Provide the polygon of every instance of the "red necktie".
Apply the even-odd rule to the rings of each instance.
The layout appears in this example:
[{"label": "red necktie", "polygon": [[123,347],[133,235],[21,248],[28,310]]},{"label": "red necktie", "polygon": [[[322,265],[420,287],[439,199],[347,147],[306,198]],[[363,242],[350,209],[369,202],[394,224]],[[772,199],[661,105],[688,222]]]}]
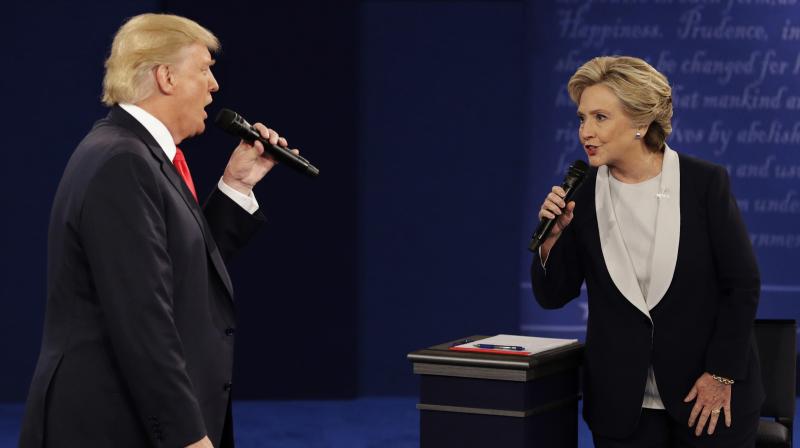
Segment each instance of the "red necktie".
[{"label": "red necktie", "polygon": [[178,172],[181,176],[191,192],[197,202],[197,196],[192,178],[187,164],[183,153],[180,148],[176,148],[176,153],[173,159],[173,163]]}]

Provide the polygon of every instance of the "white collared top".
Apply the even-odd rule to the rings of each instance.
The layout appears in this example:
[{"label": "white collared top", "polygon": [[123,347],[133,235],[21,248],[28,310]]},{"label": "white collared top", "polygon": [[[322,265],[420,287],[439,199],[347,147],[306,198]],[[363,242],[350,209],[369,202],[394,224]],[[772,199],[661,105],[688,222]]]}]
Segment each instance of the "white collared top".
[{"label": "white collared top", "polygon": [[624,183],[609,175],[609,181],[610,193],[615,215],[625,247],[632,262],[633,268],[646,303],[648,295],[647,294],[652,265],[652,254],[659,200],[657,196],[660,186],[661,172],[657,176],[639,183],[632,184]]},{"label": "white collared top", "polygon": [[[171,162],[174,158],[176,153],[176,146],[171,134],[165,125],[154,116],[145,110],[133,104],[127,103],[120,103],[119,106],[134,117],[153,137]],[[217,185],[221,192],[222,192],[241,207],[252,215],[259,207],[252,190],[249,195],[245,195],[229,186],[220,178]]]},{"label": "white collared top", "polygon": [[614,206],[611,196],[610,177],[607,166],[598,167],[595,189],[595,206],[602,253],[606,266],[614,284],[627,300],[650,319],[650,311],[659,304],[671,284],[677,260],[680,235],[680,174],[679,159],[676,152],[667,147],[665,151],[660,178],[660,185],[656,194],[657,208],[650,260],[650,277],[646,286],[647,296],[646,300],[636,274],[633,261],[628,253],[622,231],[614,211]]}]

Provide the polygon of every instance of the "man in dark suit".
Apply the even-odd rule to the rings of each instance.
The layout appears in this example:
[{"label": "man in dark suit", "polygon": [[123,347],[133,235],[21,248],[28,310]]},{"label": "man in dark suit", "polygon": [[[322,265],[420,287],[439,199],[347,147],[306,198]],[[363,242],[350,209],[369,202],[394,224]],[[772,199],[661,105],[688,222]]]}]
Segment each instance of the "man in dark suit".
[{"label": "man in dark suit", "polygon": [[[204,132],[205,108],[219,87],[211,71],[211,53],[220,47],[215,35],[191,20],[171,15],[145,14],[129,20],[116,34],[106,66],[103,101],[112,108],[108,116],[97,123],[71,156],[54,199],[48,234],[48,294],[42,348],[30,389],[20,440],[20,447],[206,447],[233,446],[230,393],[233,357],[234,322],[233,289],[224,263],[265,221],[251,189],[274,165],[261,144],[241,143],[234,151],[220,181],[201,208],[182,153],[176,145],[187,138]],[[259,123],[258,131],[272,143],[287,146],[286,140]]]}]

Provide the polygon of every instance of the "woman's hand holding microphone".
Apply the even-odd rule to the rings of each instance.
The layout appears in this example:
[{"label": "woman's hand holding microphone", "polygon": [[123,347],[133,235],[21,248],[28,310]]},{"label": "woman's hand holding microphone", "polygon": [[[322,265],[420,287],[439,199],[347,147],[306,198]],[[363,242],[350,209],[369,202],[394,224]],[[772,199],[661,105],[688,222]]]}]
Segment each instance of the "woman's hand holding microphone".
[{"label": "woman's hand holding microphone", "polygon": [[543,263],[548,258],[549,252],[560,236],[563,230],[569,225],[573,218],[573,211],[575,207],[575,201],[567,203],[563,202],[566,195],[565,190],[560,186],[553,186],[551,191],[546,197],[539,211],[538,216],[540,220],[545,219],[555,220],[554,224],[544,242],[540,247],[540,257]]}]

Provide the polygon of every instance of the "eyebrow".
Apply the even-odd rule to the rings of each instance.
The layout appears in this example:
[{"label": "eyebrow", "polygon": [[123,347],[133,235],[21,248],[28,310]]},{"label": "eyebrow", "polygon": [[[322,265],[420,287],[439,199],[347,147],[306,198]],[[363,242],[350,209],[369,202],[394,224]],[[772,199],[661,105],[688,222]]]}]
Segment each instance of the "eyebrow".
[{"label": "eyebrow", "polygon": [[[598,113],[602,113],[607,115],[610,114],[607,110],[601,109],[596,109],[589,111],[588,114],[591,115]],[[579,109],[576,113],[578,116],[583,115],[583,111],[582,113]]]}]

